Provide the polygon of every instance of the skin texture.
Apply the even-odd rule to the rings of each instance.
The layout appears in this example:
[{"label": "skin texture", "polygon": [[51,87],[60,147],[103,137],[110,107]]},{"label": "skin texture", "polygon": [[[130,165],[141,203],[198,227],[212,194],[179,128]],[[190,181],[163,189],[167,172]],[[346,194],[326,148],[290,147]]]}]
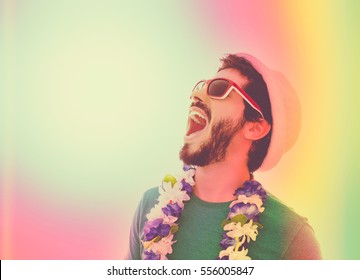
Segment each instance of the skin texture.
[{"label": "skin texture", "polygon": [[[223,144],[213,144],[219,142],[216,136],[220,129],[226,134],[228,140],[220,150],[222,153],[220,157],[216,157],[217,153],[201,166],[198,166],[195,179],[196,183],[195,193],[200,199],[210,202],[222,202],[234,199],[233,194],[234,190],[245,181],[250,179],[249,171],[247,165],[247,155],[253,141],[264,137],[269,131],[271,127],[264,119],[259,122],[246,122],[241,125],[245,106],[243,98],[233,90],[226,99],[222,100],[211,99],[206,95],[206,86],[198,90],[193,92],[191,96],[192,104],[202,104],[199,109],[196,105],[190,108],[199,112],[208,117],[206,126],[202,131],[184,138],[184,146],[180,154],[183,159],[185,152],[188,159],[187,164],[196,164],[196,159],[191,159],[191,155],[195,155],[210,144],[210,147]],[[218,72],[213,78],[226,78],[232,80],[242,88],[248,81],[240,72],[235,69],[229,68]]]}]

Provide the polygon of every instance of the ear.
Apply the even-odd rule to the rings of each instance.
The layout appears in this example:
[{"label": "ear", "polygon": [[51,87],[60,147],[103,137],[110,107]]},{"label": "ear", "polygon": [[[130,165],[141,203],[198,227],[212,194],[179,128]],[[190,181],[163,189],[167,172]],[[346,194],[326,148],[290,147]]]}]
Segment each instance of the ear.
[{"label": "ear", "polygon": [[264,119],[259,120],[261,121],[251,122],[246,122],[244,126],[244,137],[249,140],[255,141],[260,139],[266,136],[269,132],[271,128],[271,125]]}]

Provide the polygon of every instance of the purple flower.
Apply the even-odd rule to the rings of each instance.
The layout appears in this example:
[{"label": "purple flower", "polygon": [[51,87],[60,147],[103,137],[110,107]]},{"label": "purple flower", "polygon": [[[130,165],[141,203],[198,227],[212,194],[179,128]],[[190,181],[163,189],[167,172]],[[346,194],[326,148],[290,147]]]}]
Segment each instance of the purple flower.
[{"label": "purple flower", "polygon": [[168,235],[170,231],[170,225],[161,223],[164,221],[160,218],[152,221],[148,221],[145,223],[144,230],[144,239],[145,241],[149,241],[158,236],[164,237]]},{"label": "purple flower", "polygon": [[191,165],[184,164],[183,166],[183,170],[186,171],[190,170],[191,169],[195,169],[195,167]]},{"label": "purple flower", "polygon": [[257,193],[263,202],[266,200],[267,196],[266,192],[262,187],[260,183],[254,180],[247,180],[243,185],[243,186],[237,189],[234,194],[235,196],[244,195],[248,197],[249,197]]},{"label": "purple flower", "polygon": [[245,204],[241,202],[234,204],[231,208],[227,218],[229,219],[239,214],[244,214],[249,220],[253,220],[259,213],[259,211],[256,205],[254,204]]},{"label": "purple flower", "polygon": [[220,243],[220,247],[221,246],[223,250],[225,250],[230,246],[234,246],[236,243],[235,239],[231,238],[225,233],[223,233],[223,238]]},{"label": "purple flower", "polygon": [[192,186],[183,179],[181,182],[182,186],[182,190],[186,191],[187,194],[191,194],[192,192]]},{"label": "purple flower", "polygon": [[182,208],[177,204],[179,203],[175,203],[173,204],[167,204],[165,208],[164,206],[162,209],[163,213],[167,216],[170,216],[179,218],[181,214]]},{"label": "purple flower", "polygon": [[151,251],[144,251],[143,258],[145,260],[160,260],[161,255],[160,257],[160,255],[155,253]]}]

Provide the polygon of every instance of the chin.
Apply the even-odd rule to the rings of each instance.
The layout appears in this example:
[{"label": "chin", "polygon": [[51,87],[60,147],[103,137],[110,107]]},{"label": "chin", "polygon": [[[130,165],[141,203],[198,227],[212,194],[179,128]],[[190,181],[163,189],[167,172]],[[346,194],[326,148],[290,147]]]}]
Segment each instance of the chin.
[{"label": "chin", "polygon": [[181,150],[180,151],[179,155],[180,159],[181,160],[186,164],[188,165],[203,166],[209,165],[211,160],[210,154],[208,150],[205,145],[201,145],[197,150],[193,151],[192,150],[189,143],[185,143]]},{"label": "chin", "polygon": [[223,161],[225,159],[227,151],[232,139],[241,128],[243,123],[237,121],[237,125],[229,120],[220,121],[213,126],[209,137],[207,138],[204,136],[208,135],[205,130],[197,131],[185,137],[185,143],[183,147],[180,152],[180,158],[184,163],[199,166],[206,166],[214,163]]}]

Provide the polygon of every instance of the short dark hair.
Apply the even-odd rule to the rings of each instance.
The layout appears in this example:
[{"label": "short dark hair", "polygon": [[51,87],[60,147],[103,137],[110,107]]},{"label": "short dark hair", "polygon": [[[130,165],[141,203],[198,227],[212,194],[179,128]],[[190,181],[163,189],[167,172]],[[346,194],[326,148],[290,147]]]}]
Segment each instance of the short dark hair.
[{"label": "short dark hair", "polygon": [[[266,84],[262,76],[252,65],[248,60],[243,57],[238,56],[234,54],[229,54],[222,58],[220,67],[218,71],[229,68],[237,69],[242,75],[246,77],[249,81],[243,88],[260,107],[266,121],[271,125],[273,124],[271,109],[271,105]],[[272,128],[265,137],[253,142],[248,154],[248,168],[251,173],[258,169],[261,165],[267,153],[271,139]],[[245,106],[244,113],[244,120],[254,122],[258,121],[262,116],[246,102],[244,102]]]}]

